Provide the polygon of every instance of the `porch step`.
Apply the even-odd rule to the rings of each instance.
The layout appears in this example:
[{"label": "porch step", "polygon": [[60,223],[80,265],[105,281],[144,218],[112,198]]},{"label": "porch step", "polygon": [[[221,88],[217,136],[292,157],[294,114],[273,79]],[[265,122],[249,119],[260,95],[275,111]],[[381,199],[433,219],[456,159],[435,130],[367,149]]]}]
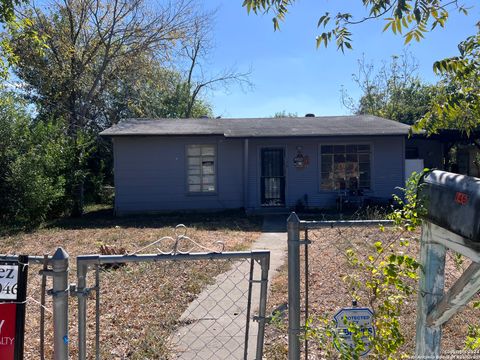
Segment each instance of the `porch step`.
[{"label": "porch step", "polygon": [[265,208],[257,209],[252,209],[247,211],[248,214],[257,215],[265,215],[286,214],[290,214],[292,210],[290,208],[280,207],[263,207]]}]

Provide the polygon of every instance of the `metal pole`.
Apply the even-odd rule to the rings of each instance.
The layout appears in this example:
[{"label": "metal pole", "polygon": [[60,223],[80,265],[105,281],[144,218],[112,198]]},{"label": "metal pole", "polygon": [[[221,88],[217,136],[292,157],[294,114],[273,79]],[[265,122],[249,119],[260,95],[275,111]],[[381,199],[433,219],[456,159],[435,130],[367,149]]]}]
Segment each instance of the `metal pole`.
[{"label": "metal pole", "polygon": [[250,259],[250,271],[249,276],[248,295],[247,305],[246,324],[245,338],[244,351],[244,360],[247,360],[248,354],[249,337],[250,333],[250,322],[251,310],[252,294],[253,280],[253,276],[255,260],[253,259],[254,258]]},{"label": "metal pole", "polygon": [[95,307],[96,311],[95,318],[95,326],[96,330],[95,335],[95,342],[96,360],[100,360],[100,267],[98,264],[95,268],[95,280],[96,298]]},{"label": "metal pole", "polygon": [[56,251],[51,260],[53,277],[53,289],[52,293],[53,297],[53,309],[54,331],[54,360],[68,360],[69,355],[68,351],[68,287],[69,255],[60,246]]},{"label": "metal pole", "polygon": [[[148,262],[167,261],[183,261],[192,259],[192,254],[188,253],[179,253],[175,254],[145,254],[123,255],[87,255],[77,256],[77,264],[88,265],[130,263]],[[195,259],[200,260],[204,260],[223,259],[227,260],[240,259],[249,259],[253,257],[259,259],[263,257],[265,253],[269,253],[269,250],[257,250],[253,252],[249,251],[221,252],[222,253],[208,252],[195,253]]]},{"label": "metal pole", "polygon": [[446,247],[440,244],[434,242],[429,221],[422,224],[422,230],[420,256],[420,260],[422,267],[420,274],[417,308],[416,341],[416,357],[421,358],[437,358],[440,356],[441,326],[427,326],[427,317],[429,313],[439,301],[442,298],[444,289]]},{"label": "metal pole", "polygon": [[300,247],[300,221],[295,212],[292,212],[287,220],[288,242],[288,313],[289,317],[288,336],[288,356],[289,360],[300,360],[300,343],[299,339],[300,329]]},{"label": "metal pole", "polygon": [[[305,268],[304,272],[305,284],[305,327],[309,317],[309,258],[308,249],[309,245],[308,234],[308,229],[304,229],[304,243],[305,241],[304,250],[304,264]],[[305,335],[304,346],[304,355],[305,359],[308,359],[308,339]]]},{"label": "metal pole", "polygon": [[87,313],[86,280],[88,268],[88,264],[78,261],[77,257],[77,280],[78,314],[78,356],[79,360],[86,360],[86,317]]},{"label": "metal pole", "polygon": [[48,255],[44,255],[44,260],[42,276],[41,284],[40,313],[40,345],[39,349],[40,353],[40,360],[45,360],[45,304],[46,298],[45,294],[46,284],[46,273],[48,270],[49,259]]},{"label": "metal pole", "polygon": [[260,259],[261,273],[260,303],[259,305],[258,330],[257,345],[256,360],[263,360],[263,352],[264,338],[266,318],[267,295],[268,289],[268,276],[270,264],[270,255],[269,253]]}]

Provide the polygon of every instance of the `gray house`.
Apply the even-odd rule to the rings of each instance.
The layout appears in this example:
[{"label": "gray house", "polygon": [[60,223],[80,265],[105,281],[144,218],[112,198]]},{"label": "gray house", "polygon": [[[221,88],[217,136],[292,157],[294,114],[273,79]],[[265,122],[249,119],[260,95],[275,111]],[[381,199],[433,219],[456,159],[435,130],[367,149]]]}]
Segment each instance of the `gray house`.
[{"label": "gray house", "polygon": [[315,208],[333,208],[345,197],[354,196],[382,201],[388,201],[398,186],[403,186],[405,174],[405,142],[410,126],[374,116],[336,116],[331,117],[321,117],[234,119],[133,119],[123,121],[100,133],[113,139],[115,188],[115,209],[117,214],[179,210],[207,210],[244,208],[248,211],[277,208],[286,210],[300,204]]}]

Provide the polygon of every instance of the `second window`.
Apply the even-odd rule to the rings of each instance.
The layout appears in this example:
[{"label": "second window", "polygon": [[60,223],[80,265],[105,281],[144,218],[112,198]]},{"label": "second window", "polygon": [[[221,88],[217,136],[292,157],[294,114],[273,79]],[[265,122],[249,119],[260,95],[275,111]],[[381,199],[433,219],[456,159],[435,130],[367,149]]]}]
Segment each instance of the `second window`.
[{"label": "second window", "polygon": [[321,190],[349,190],[370,189],[370,145],[366,144],[353,144],[351,145],[323,145],[320,147],[321,165]]}]

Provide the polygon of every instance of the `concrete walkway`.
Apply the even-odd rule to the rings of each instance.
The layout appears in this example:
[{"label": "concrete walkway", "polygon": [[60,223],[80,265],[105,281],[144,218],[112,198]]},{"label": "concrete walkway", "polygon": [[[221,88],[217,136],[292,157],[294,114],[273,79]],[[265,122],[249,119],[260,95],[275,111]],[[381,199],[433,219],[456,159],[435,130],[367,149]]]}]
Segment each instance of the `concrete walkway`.
[{"label": "concrete walkway", "polygon": [[[180,319],[185,323],[172,337],[172,341],[177,350],[177,359],[244,359],[247,307],[250,264],[250,260],[233,263],[230,270],[217,276],[214,284],[208,286],[190,305]],[[286,230],[286,216],[278,215],[265,216],[261,235],[252,245],[252,250],[270,250],[270,260],[269,285],[276,271],[286,260],[287,239]],[[251,319],[258,314],[259,295],[260,287],[258,283],[254,283],[253,286],[248,343],[248,359],[255,359],[258,324]],[[260,266],[255,263],[254,280],[260,279]]]}]

